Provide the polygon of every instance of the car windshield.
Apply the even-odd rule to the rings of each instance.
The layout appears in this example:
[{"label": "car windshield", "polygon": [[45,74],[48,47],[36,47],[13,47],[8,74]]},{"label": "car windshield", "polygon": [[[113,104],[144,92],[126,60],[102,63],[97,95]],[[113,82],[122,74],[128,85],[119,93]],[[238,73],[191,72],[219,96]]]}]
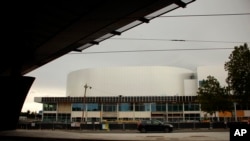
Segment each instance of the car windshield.
[{"label": "car windshield", "polygon": [[162,124],[164,123],[158,120],[152,120],[152,124]]}]

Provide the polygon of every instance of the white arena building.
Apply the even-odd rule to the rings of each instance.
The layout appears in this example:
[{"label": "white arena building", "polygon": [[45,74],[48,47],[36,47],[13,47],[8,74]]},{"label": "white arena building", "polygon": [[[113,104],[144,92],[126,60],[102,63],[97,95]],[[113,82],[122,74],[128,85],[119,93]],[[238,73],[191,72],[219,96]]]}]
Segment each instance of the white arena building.
[{"label": "white arena building", "polygon": [[173,67],[157,66],[142,66],[138,67],[124,67],[102,68],[84,69],[71,72],[67,78],[67,87],[66,96],[83,96],[84,92],[84,85],[86,84],[92,87],[92,89],[87,91],[87,96],[116,96],[120,95],[129,96],[192,96],[196,95],[197,85],[197,80],[193,71],[186,69]]}]

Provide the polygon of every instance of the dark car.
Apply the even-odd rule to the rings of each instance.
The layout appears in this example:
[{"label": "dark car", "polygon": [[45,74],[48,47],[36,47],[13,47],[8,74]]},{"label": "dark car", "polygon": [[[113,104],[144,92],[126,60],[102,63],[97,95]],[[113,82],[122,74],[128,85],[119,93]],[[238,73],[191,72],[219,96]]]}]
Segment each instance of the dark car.
[{"label": "dark car", "polygon": [[155,120],[142,120],[138,122],[137,127],[137,131],[138,129],[141,133],[145,133],[149,131],[149,132],[152,131],[150,132],[160,131],[167,132],[165,133],[173,132],[173,128],[174,128],[172,124],[161,122],[163,121]]}]

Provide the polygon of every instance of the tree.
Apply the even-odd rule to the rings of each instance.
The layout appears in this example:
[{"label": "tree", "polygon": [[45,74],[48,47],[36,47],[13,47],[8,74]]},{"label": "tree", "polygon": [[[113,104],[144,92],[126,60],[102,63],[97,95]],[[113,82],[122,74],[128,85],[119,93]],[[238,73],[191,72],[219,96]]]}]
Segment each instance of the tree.
[{"label": "tree", "polygon": [[229,61],[225,63],[224,67],[227,72],[228,70],[228,76],[226,80],[230,89],[231,89],[232,93],[236,98],[238,102],[244,103],[248,103],[250,100],[250,52],[249,48],[246,43],[244,45],[240,45],[238,48],[237,45],[234,49],[234,51],[230,54],[229,58],[230,60]]},{"label": "tree", "polygon": [[21,111],[20,116],[25,116],[29,119],[41,119],[41,115],[35,111],[31,112],[30,110],[27,110],[27,112],[22,112]]},{"label": "tree", "polygon": [[233,104],[230,97],[228,88],[226,87],[221,87],[219,81],[214,77],[209,75],[206,80],[202,80],[201,86],[198,89],[198,100],[201,105],[201,110],[206,112],[212,115],[213,114],[216,116],[215,112],[217,111],[226,112],[224,111],[229,111],[231,112],[233,108]]},{"label": "tree", "polygon": [[26,112],[27,116],[27,118],[30,114],[30,110],[27,110],[27,114]]}]

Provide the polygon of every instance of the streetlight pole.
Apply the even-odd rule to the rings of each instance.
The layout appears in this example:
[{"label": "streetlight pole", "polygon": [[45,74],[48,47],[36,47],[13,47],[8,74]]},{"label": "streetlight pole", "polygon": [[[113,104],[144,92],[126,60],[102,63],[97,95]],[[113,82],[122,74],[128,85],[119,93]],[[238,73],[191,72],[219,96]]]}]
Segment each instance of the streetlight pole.
[{"label": "streetlight pole", "polygon": [[237,121],[237,113],[236,104],[238,103],[234,102],[233,105],[234,103],[234,116],[236,123]]},{"label": "streetlight pole", "polygon": [[87,88],[91,89],[92,87],[87,85],[86,83],[84,86],[84,93],[83,106],[82,118],[82,122],[86,120],[84,120],[85,118],[84,113],[86,110],[86,96]]},{"label": "streetlight pole", "polygon": [[[117,110],[117,119],[119,122],[120,118],[120,113],[119,115],[120,110],[119,112],[120,108],[118,107],[121,107],[122,97],[122,95],[118,95],[117,109],[116,112]],[[123,127],[123,129],[124,129],[124,128]]]}]

